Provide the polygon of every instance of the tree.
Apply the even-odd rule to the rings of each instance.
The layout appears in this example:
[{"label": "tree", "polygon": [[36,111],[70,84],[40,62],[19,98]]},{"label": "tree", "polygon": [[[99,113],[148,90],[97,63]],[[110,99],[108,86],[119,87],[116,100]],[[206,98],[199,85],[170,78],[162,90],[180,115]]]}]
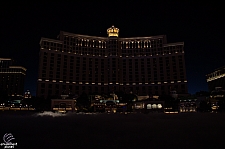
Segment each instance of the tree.
[{"label": "tree", "polygon": [[199,105],[199,108],[200,112],[209,112],[211,110],[211,106],[209,102],[208,104],[207,101],[201,101]]},{"label": "tree", "polygon": [[138,100],[138,99],[137,95],[130,93],[128,94],[123,94],[122,99],[122,101],[127,103],[131,103]]},{"label": "tree", "polygon": [[8,100],[9,98],[7,92],[5,91],[1,88],[0,89],[0,102],[4,102]]},{"label": "tree", "polygon": [[225,112],[225,100],[219,100],[218,103],[219,108],[218,109],[219,112]]},{"label": "tree", "polygon": [[137,101],[137,96],[134,94],[130,94],[132,93],[128,94],[123,94],[122,97],[122,102],[127,103],[127,111],[132,111],[133,102],[136,101]]},{"label": "tree", "polygon": [[85,112],[89,111],[91,103],[89,98],[87,94],[86,93],[82,93],[77,99],[77,103],[76,104],[78,108],[78,111],[82,111]]},{"label": "tree", "polygon": [[41,97],[36,97],[34,100],[34,107],[35,107],[37,111],[44,111],[45,110],[44,106],[45,108],[44,100],[45,100],[43,96]]}]

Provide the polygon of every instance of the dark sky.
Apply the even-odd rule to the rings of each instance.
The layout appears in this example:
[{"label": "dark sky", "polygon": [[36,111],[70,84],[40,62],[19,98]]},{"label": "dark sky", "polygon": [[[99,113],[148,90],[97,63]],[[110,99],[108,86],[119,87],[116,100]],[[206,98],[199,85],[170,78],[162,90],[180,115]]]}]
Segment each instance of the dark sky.
[{"label": "dark sky", "polygon": [[217,68],[225,65],[225,49],[225,42],[223,34],[225,33],[225,21],[224,16],[225,12],[222,3],[210,2],[197,2],[193,3],[187,2],[173,2],[169,1],[165,2],[146,1],[130,2],[113,2],[107,3],[102,1],[96,2],[81,2],[77,1],[68,3],[64,2],[42,3],[38,2],[28,3],[24,3],[20,2],[16,3],[6,3],[0,2],[0,20],[1,38],[0,57],[6,57],[13,58],[17,61],[16,65],[21,65],[27,68],[27,73],[25,85],[25,90],[29,89],[35,96],[36,88],[36,84],[38,69],[39,40],[43,37],[56,39],[57,35],[59,34],[60,30],[78,34],[82,34],[107,37],[106,29],[112,25],[114,25],[120,29],[120,37],[150,36],[163,34],[167,35],[168,42],[185,42],[185,58],[189,93],[194,93],[201,90],[208,91],[205,75]]}]

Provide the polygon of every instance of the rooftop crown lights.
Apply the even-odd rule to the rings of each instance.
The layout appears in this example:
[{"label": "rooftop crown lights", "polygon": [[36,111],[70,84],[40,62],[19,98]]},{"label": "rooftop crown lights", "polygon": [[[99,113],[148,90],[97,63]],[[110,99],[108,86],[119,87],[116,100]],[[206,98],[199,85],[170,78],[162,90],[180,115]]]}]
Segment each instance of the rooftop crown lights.
[{"label": "rooftop crown lights", "polygon": [[114,26],[113,24],[112,27],[108,28],[107,31],[108,37],[118,37],[119,31],[119,29],[115,27]]}]

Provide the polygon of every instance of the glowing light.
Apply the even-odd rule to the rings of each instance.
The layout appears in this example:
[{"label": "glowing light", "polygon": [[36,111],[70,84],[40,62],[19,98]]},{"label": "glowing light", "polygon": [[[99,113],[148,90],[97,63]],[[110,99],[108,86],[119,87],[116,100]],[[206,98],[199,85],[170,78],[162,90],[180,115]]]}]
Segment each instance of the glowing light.
[{"label": "glowing light", "polygon": [[162,104],[158,104],[158,108],[162,108]]},{"label": "glowing light", "polygon": [[108,37],[118,37],[119,31],[120,30],[112,25],[112,27],[108,28],[107,31]]},{"label": "glowing light", "polygon": [[220,74],[222,75],[218,75],[207,79],[207,82],[209,82],[220,78],[225,77],[225,74]]},{"label": "glowing light", "polygon": [[152,108],[151,104],[147,104],[147,109],[152,109]]},{"label": "glowing light", "polygon": [[24,75],[27,75],[25,73],[21,72],[0,72],[1,73],[20,73]]},{"label": "glowing light", "polygon": [[9,68],[12,68],[21,69],[25,71],[27,70],[27,69],[21,66],[9,66]]},{"label": "glowing light", "polygon": [[152,108],[154,109],[157,108],[156,104],[152,104]]}]

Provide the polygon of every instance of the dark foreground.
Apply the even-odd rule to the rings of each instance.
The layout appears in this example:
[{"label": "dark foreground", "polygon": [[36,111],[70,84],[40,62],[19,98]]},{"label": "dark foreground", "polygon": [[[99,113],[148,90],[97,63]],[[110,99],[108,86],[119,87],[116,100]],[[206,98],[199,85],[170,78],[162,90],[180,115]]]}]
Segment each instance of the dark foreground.
[{"label": "dark foreground", "polygon": [[[60,115],[54,114],[51,116],[48,114],[38,115],[34,113],[12,113],[0,112],[0,143],[3,143],[2,136],[6,133],[12,133],[15,139],[13,142],[17,142],[18,145],[13,148],[34,149],[65,149],[69,148],[78,149],[103,149],[101,148],[110,149],[136,149],[175,148],[189,149],[196,148],[210,148],[214,149],[219,148],[224,148],[225,144],[225,114],[198,113],[180,114],[133,114],[124,115],[120,114],[92,114],[88,115],[80,114],[78,115],[74,114]],[[0,148],[4,148],[2,145]]]}]

